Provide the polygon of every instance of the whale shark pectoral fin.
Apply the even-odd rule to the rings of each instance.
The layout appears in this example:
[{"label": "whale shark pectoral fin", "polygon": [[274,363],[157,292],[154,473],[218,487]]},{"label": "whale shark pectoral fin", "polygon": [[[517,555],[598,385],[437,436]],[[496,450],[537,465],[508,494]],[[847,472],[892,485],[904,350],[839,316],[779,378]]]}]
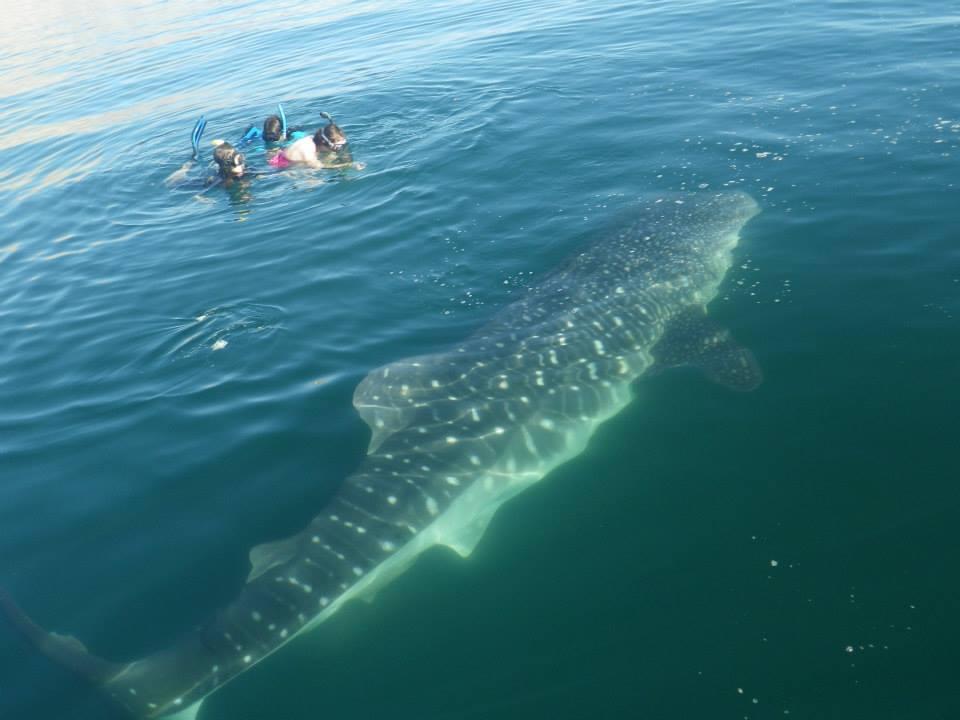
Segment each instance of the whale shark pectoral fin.
[{"label": "whale shark pectoral fin", "polygon": [[199,711],[203,702],[202,700],[197,702],[183,710],[171,715],[164,715],[162,720],[196,720]]},{"label": "whale shark pectoral fin", "polygon": [[251,548],[249,555],[251,567],[247,582],[252,581],[273,567],[283,564],[291,560],[296,554],[298,542],[296,536],[282,540],[260,544]]},{"label": "whale shark pectoral fin", "polygon": [[652,351],[655,361],[652,372],[657,372],[673,367],[688,365],[698,368],[711,380],[729,389],[740,391],[749,391],[758,387],[763,380],[762,370],[750,350],[738,344],[729,331],[708,318],[704,307],[696,307],[684,311],[673,318]]}]

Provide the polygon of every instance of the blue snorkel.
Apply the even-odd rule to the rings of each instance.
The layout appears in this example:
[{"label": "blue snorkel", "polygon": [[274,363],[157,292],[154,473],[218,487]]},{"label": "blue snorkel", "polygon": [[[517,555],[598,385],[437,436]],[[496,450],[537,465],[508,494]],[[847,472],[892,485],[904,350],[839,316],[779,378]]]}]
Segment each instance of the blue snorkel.
[{"label": "blue snorkel", "polygon": [[196,123],[191,134],[191,140],[193,151],[193,159],[196,160],[199,154],[199,143],[206,126],[207,122],[204,116],[202,116]]},{"label": "blue snorkel", "polygon": [[278,112],[281,122],[281,137],[286,139],[287,129],[287,122],[285,114],[281,104],[278,102],[277,108]]}]

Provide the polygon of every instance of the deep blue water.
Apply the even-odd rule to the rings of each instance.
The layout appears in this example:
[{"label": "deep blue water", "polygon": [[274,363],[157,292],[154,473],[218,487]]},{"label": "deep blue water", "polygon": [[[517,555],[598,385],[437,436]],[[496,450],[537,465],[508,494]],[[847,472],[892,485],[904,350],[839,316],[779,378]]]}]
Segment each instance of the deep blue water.
[{"label": "deep blue water", "polygon": [[[46,627],[76,635],[102,656],[127,660],[164,647],[231,599],[245,580],[249,547],[299,531],[361,459],[369,434],[350,404],[353,388],[374,366],[446,348],[480,325],[644,192],[743,188],[764,208],[749,224],[712,314],[755,351],[767,381],[754,393],[734,394],[684,370],[640,380],[633,405],[601,428],[585,453],[503,508],[471,559],[433,550],[370,604],[354,604],[212,696],[201,720],[344,718],[742,718],[947,719],[960,717],[956,516],[960,508],[956,447],[960,293],[960,15],[937,3],[615,2],[338,2],[315,8],[292,2],[69,4],[47,0],[10,9],[0,30],[0,523],[0,582]],[[292,123],[315,125],[325,110],[344,128],[363,171],[295,171],[258,177],[242,192],[171,187],[165,180],[189,158],[189,129],[201,113],[210,120],[204,139],[236,138],[282,101]],[[0,718],[84,719],[116,717],[86,684],[37,655],[0,624]],[[202,162],[188,176],[198,184],[208,170]]]}]

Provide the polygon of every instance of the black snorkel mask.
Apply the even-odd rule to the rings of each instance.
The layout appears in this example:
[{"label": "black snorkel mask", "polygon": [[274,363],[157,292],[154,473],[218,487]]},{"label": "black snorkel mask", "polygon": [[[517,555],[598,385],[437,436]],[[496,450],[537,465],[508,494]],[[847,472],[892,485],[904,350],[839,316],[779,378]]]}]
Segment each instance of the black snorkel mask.
[{"label": "black snorkel mask", "polygon": [[221,174],[227,177],[239,177],[244,174],[245,162],[245,158],[243,154],[239,152],[235,152],[221,162],[218,162]]}]

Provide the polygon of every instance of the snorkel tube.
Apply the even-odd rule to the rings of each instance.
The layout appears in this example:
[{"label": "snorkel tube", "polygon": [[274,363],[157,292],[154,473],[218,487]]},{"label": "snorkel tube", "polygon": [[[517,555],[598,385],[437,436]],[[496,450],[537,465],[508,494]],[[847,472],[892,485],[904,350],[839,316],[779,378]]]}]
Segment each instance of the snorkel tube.
[{"label": "snorkel tube", "polygon": [[285,114],[281,104],[279,102],[277,106],[278,115],[281,121],[281,137],[286,139],[287,129],[287,122]]},{"label": "snorkel tube", "polygon": [[193,160],[197,160],[199,153],[199,142],[206,126],[207,122],[204,116],[201,116],[199,120],[196,123],[191,134],[191,142],[193,150]]}]

